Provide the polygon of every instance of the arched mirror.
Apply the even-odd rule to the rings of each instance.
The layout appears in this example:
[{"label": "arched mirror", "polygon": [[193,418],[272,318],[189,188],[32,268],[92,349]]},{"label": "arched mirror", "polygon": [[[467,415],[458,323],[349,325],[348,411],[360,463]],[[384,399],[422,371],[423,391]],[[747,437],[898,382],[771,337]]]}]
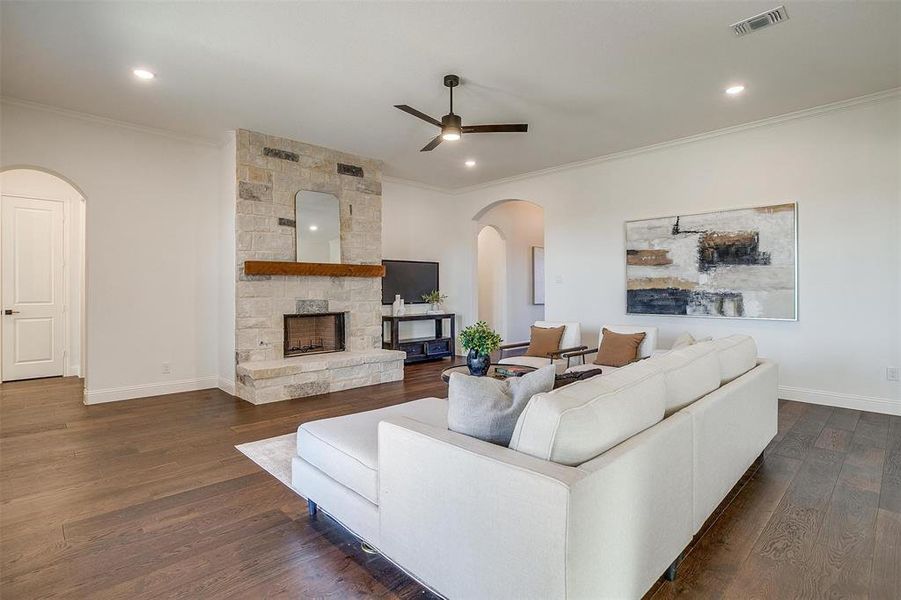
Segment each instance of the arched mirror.
[{"label": "arched mirror", "polygon": [[341,263],[340,219],[339,202],[336,196],[331,194],[301,190],[295,196],[296,223],[296,262],[333,263]]}]

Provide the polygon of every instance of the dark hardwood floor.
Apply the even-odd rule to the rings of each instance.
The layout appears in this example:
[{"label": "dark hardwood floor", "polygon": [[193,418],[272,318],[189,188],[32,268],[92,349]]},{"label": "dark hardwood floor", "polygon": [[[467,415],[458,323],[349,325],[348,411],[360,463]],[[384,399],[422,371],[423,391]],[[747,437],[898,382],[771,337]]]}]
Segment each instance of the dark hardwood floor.
[{"label": "dark hardwood floor", "polygon": [[[309,522],[303,501],[233,448],[237,444],[291,432],[303,421],[370,409],[447,391],[438,374],[447,362],[408,367],[406,381],[258,407],[213,390],[86,407],[81,402],[81,382],[70,377],[0,385],[0,598],[61,598],[267,598],[430,597],[429,593],[381,557],[362,553],[356,540],[327,518]],[[782,401],[779,433],[760,463],[752,467],[687,554],[675,583],[659,582],[647,597],[742,598],[898,598],[901,594],[901,418]]]}]

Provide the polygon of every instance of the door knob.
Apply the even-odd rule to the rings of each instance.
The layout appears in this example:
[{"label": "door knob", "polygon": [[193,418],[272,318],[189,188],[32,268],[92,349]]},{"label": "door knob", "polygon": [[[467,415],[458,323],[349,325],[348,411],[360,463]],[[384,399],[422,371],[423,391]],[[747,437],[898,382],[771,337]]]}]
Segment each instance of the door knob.
[{"label": "door knob", "polygon": [[18,314],[20,311],[9,309],[5,309],[4,312],[5,316],[6,315]]}]

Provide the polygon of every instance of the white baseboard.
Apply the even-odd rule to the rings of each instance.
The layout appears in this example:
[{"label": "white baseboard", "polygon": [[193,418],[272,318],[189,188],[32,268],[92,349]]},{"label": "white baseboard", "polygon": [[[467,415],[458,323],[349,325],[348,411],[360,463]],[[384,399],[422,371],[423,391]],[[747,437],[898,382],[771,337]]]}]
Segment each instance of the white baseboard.
[{"label": "white baseboard", "polygon": [[88,405],[161,395],[185,392],[219,387],[219,380],[217,376],[192,379],[121,387],[92,390],[84,390],[84,404]]},{"label": "white baseboard", "polygon": [[228,379],[220,377],[218,380],[218,388],[223,391],[233,396],[237,395],[236,394],[236,390],[235,381],[232,379]]},{"label": "white baseboard", "polygon": [[823,405],[901,416],[901,401],[888,398],[865,396],[786,386],[779,386],[779,397],[783,399]]}]

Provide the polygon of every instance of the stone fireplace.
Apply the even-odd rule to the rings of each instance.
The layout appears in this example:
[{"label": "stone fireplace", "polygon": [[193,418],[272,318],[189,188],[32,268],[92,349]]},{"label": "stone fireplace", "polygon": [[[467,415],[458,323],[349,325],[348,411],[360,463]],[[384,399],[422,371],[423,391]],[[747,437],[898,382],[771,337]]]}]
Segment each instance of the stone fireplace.
[{"label": "stone fireplace", "polygon": [[[346,265],[381,265],[381,162],[283,138],[241,130],[237,131],[236,268],[236,395],[257,404],[301,397],[403,379],[404,353],[381,349],[381,280],[377,277],[290,275],[249,275],[244,272],[245,261],[295,262],[295,195],[302,190],[334,194],[339,201],[341,260]],[[324,350],[333,344],[328,334],[291,330],[287,316],[340,315],[343,321],[343,346]]]},{"label": "stone fireplace", "polygon": [[284,315],[284,357],[310,355],[345,351],[345,313],[313,313],[311,314],[298,314]]}]

